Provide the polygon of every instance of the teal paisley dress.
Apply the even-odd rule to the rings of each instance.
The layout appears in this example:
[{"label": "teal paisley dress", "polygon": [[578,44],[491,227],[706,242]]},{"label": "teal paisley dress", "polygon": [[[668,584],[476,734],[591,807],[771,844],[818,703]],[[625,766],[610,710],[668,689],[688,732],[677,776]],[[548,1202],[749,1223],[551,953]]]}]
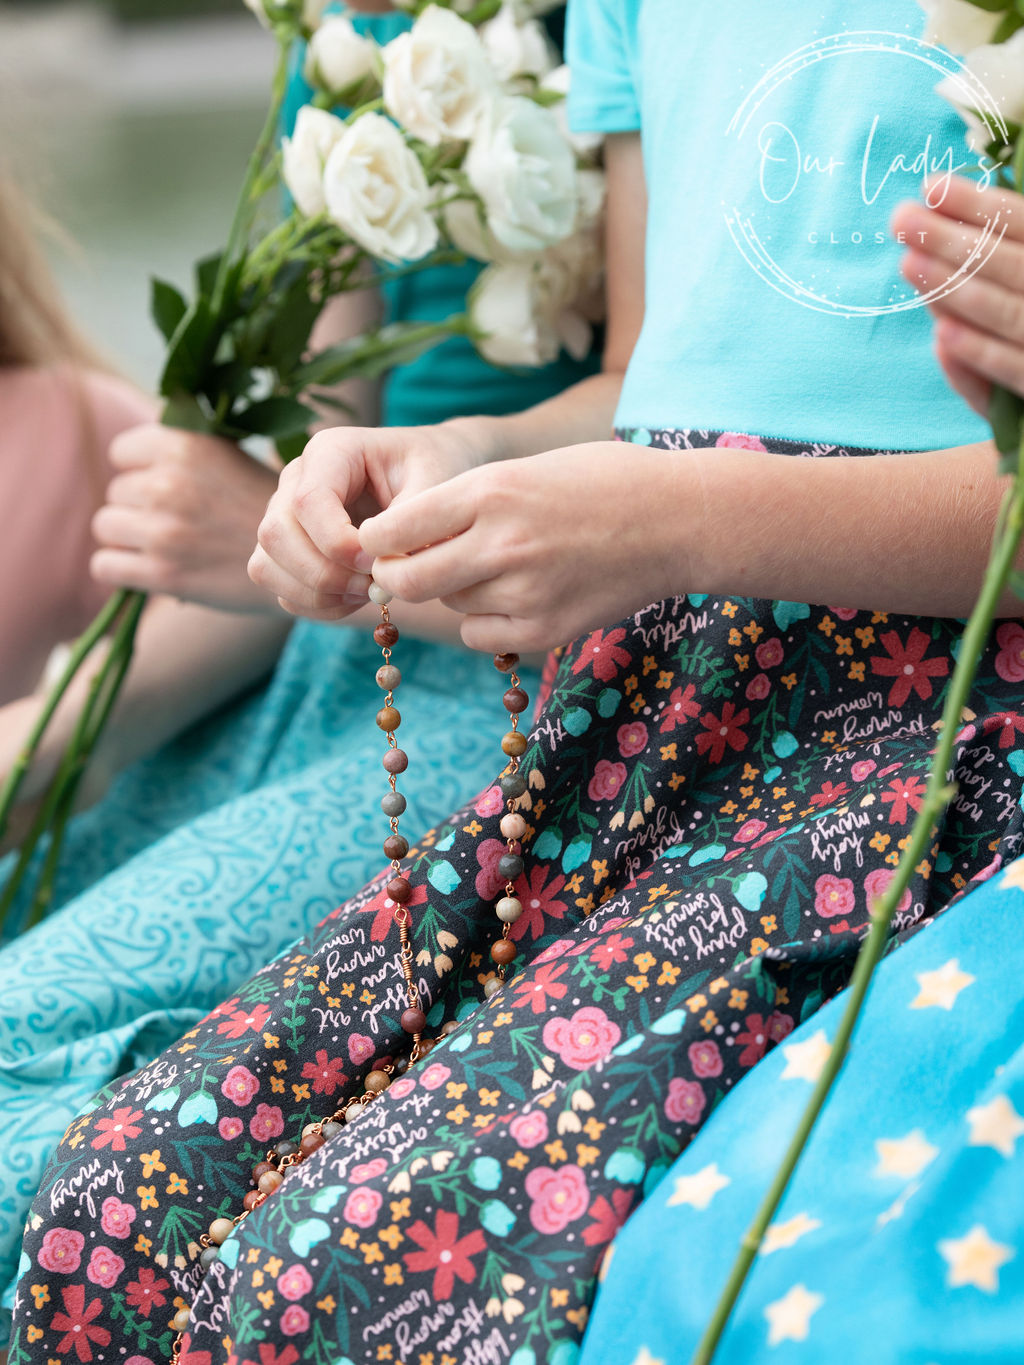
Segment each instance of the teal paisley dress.
[{"label": "teal paisley dress", "polygon": [[[502,1361],[567,1365],[579,1350],[602,1253],[622,1223],[741,1078],[845,985],[868,919],[868,901],[887,884],[919,804],[961,623],[738,597],[678,597],[657,603],[553,655],[525,756],[523,915],[512,928],[519,956],[504,987],[483,1000],[494,932],[502,803],[493,783],[422,839],[406,858],[417,976],[433,1028],[458,1025],[353,1122],[287,1175],[284,1184],[235,1229],[204,1276],[198,1239],[215,1216],[240,1214],[252,1167],[272,1146],[361,1092],[365,1073],[406,1047],[398,1016],[404,1005],[393,906],[379,877],[251,978],[156,1060],[104,1094],[74,1123],[54,1156],[28,1219],[10,1365],[32,1365],[76,1351],[80,1360],[167,1360],[178,1306],[192,1309],[181,1365]],[[1021,848],[1018,768],[1024,758],[1024,715],[1019,706],[1024,624],[1007,620],[994,631],[957,740],[954,773],[960,789],[898,908],[895,940],[906,939]],[[872,455],[715,432],[642,433],[653,446],[753,444],[796,457]]]}]

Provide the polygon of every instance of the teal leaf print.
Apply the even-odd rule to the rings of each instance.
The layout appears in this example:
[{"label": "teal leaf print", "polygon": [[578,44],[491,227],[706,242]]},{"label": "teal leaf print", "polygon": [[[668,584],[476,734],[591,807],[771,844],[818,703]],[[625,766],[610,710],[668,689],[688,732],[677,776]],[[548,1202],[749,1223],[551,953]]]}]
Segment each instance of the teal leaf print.
[{"label": "teal leaf print", "polygon": [[189,1096],[181,1106],[178,1115],[178,1123],[184,1127],[200,1123],[216,1123],[218,1118],[218,1108],[215,1099],[204,1091],[198,1091]]},{"label": "teal leaf print", "polygon": [[589,860],[592,849],[592,842],[590,838],[584,837],[577,837],[570,842],[562,857],[562,868],[565,873],[569,874]]},{"label": "teal leaf print", "polygon": [[559,829],[548,829],[541,834],[532,847],[532,851],[538,859],[549,860],[557,857],[562,847],[562,835]]},{"label": "teal leaf print", "polygon": [[428,871],[427,879],[434,888],[443,894],[449,894],[460,884],[461,878],[451,863],[445,860],[432,864]]}]

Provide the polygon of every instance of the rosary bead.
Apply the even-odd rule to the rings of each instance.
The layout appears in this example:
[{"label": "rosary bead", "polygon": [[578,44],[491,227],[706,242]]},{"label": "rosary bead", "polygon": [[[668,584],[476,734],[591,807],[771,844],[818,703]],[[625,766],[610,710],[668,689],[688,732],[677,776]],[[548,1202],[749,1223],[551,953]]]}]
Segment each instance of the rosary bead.
[{"label": "rosary bead", "polygon": [[409,849],[408,841],[401,835],[392,834],[386,839],[383,846],[383,850],[386,857],[391,860],[399,860],[405,857]]},{"label": "rosary bead", "polygon": [[262,1197],[262,1192],[257,1189],[248,1192],[243,1199],[243,1206],[249,1213],[255,1208]]},{"label": "rosary bead", "polygon": [[503,775],[499,780],[499,785],[506,800],[514,800],[523,796],[527,790],[527,780],[518,773]]},{"label": "rosary bead", "polygon": [[270,1171],[264,1173],[260,1178],[257,1184],[257,1188],[262,1194],[269,1195],[276,1191],[283,1182],[283,1177],[279,1171]]},{"label": "rosary bead", "polygon": [[269,1162],[264,1161],[256,1164],[252,1169],[251,1177],[254,1184],[258,1182],[259,1178],[267,1171],[273,1169]]},{"label": "rosary bead", "polygon": [[[302,1133],[302,1137],[304,1137],[310,1133],[317,1131],[319,1126],[317,1121],[313,1121],[304,1126]],[[300,1144],[300,1150],[301,1148],[301,1142]]]},{"label": "rosary bead", "polygon": [[409,1007],[404,1010],[400,1019],[401,1029],[411,1035],[421,1033],[426,1026],[426,1015],[422,1009],[415,1007]]},{"label": "rosary bead", "polygon": [[400,685],[402,676],[400,671],[396,666],[388,664],[380,667],[376,673],[376,680],[379,687],[386,691],[392,691]]},{"label": "rosary bead", "polygon": [[505,853],[499,859],[497,865],[498,876],[506,882],[513,882],[524,872],[524,863],[522,858],[517,855]]},{"label": "rosary bead", "polygon": [[450,1020],[445,1022],[440,1031],[440,1036],[444,1037],[450,1035],[458,1029],[459,1025],[458,1020]]},{"label": "rosary bead", "polygon": [[190,1311],[186,1306],[176,1312],[171,1322],[171,1330],[177,1334],[182,1333],[187,1330],[190,1318]]},{"label": "rosary bead", "polygon": [[278,1158],[283,1158],[287,1156],[294,1155],[298,1150],[298,1146],[289,1140],[285,1140],[276,1144],[276,1154]]},{"label": "rosary bead", "polygon": [[529,703],[529,696],[522,688],[514,687],[507,690],[503,696],[503,706],[509,713],[519,714],[526,710]]},{"label": "rosary bead", "polygon": [[516,840],[521,840],[525,834],[527,828],[525,819],[517,813],[507,813],[502,819],[499,826],[501,834],[506,838]]},{"label": "rosary bead", "polygon": [[376,722],[381,730],[387,733],[392,733],[401,726],[401,714],[395,706],[384,706],[377,711]]},{"label": "rosary bead", "polygon": [[[217,1258],[219,1253],[217,1247],[211,1246],[203,1249],[200,1255],[200,1265],[203,1271],[208,1270],[210,1266]],[[256,1191],[251,1191],[250,1195],[255,1196]],[[248,1200],[249,1195],[245,1196]]]},{"label": "rosary bead", "polygon": [[498,965],[509,965],[515,959],[517,952],[515,945],[507,939],[501,939],[492,944],[490,951],[491,958]]},{"label": "rosary bead", "polygon": [[521,901],[514,897],[504,897],[497,902],[495,909],[497,917],[504,923],[511,924],[516,922],[522,914],[523,908]]},{"label": "rosary bead", "polygon": [[371,582],[368,588],[368,594],[369,600],[379,606],[387,606],[393,599],[393,595],[389,593],[382,587],[375,582]]},{"label": "rosary bead", "polygon": [[374,630],[373,637],[376,643],[383,648],[391,648],[396,644],[399,638],[399,630],[394,624],[388,622],[379,624]]},{"label": "rosary bead", "polygon": [[405,771],[408,766],[408,755],[400,748],[387,749],[383,761],[383,766],[389,774],[396,775]]},{"label": "rosary bead", "polygon": [[324,1141],[323,1137],[316,1133],[311,1132],[303,1136],[300,1143],[300,1151],[304,1157],[307,1157],[324,1145]]},{"label": "rosary bead", "polygon": [[409,1059],[405,1056],[398,1056],[393,1063],[393,1072],[395,1076],[403,1075],[408,1070],[409,1064]]},{"label": "rosary bead", "polygon": [[379,1070],[372,1070],[366,1075],[364,1083],[366,1090],[373,1094],[380,1094],[388,1088],[391,1082],[390,1078],[386,1072]]},{"label": "rosary bead", "polygon": [[413,890],[410,882],[404,877],[396,876],[389,881],[386,888],[387,896],[393,901],[399,904],[405,904],[410,900]]},{"label": "rosary bead", "polygon": [[504,673],[510,672],[520,661],[520,656],[516,653],[497,653],[494,657],[494,665],[497,670]]},{"label": "rosary bead", "polygon": [[342,1125],[336,1121],[330,1120],[323,1123],[321,1130],[322,1136],[327,1140],[332,1139],[340,1134],[342,1130]]},{"label": "rosary bead", "polygon": [[527,750],[528,744],[527,737],[517,730],[506,732],[501,741],[502,751],[511,757],[519,757]]},{"label": "rosary bead", "polygon": [[502,988],[503,984],[499,977],[491,977],[484,983],[484,992],[485,998],[490,999],[494,997]]},{"label": "rosary bead", "polygon": [[382,798],[381,808],[385,815],[392,817],[397,817],[402,815],[406,809],[406,798],[399,792],[389,792]]},{"label": "rosary bead", "polygon": [[435,1045],[434,1040],[424,1039],[419,1046],[418,1060],[421,1060],[432,1051]]},{"label": "rosary bead", "polygon": [[233,1221],[228,1218],[220,1217],[211,1222],[208,1231],[211,1242],[218,1246],[224,1242],[234,1229]]}]

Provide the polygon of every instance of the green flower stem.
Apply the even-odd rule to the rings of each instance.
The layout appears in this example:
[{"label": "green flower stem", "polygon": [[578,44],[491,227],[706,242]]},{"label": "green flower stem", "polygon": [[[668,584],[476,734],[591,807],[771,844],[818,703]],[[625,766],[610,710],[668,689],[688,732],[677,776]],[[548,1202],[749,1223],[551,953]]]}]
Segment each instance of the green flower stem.
[{"label": "green flower stem", "polygon": [[[1019,472],[1005,497],[1000,514],[1001,533],[996,538],[979,598],[966,627],[943,711],[941,735],[934,756],[926,793],[895,875],[880,900],[871,909],[871,927],[857,957],[846,1004],[829,1056],[783,1159],[746,1235],[710,1322],[693,1355],[691,1365],[709,1365],[769,1227],[777,1211],[818,1118],[840,1072],[874,972],[886,946],[894,912],[919,860],[925,855],[940,814],[956,794],[947,777],[952,761],[955,739],[998,605],[1015,564],[1024,531],[1024,473]],[[1021,433],[1019,470],[1024,471],[1024,432]]]}]

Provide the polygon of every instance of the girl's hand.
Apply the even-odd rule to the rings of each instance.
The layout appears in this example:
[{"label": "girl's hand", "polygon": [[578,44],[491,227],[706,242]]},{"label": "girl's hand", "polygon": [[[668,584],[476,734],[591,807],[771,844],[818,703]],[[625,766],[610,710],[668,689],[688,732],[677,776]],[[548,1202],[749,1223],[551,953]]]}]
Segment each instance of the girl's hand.
[{"label": "girl's hand", "polygon": [[1006,230],[994,248],[983,247],[984,264],[965,281],[929,305],[936,320],[936,353],[950,381],[975,409],[986,416],[992,383],[999,384],[1024,396],[1024,196],[997,188],[981,189],[975,181],[955,177],[939,203],[941,179],[926,181],[926,193],[937,205],[911,202],[899,206],[893,218],[893,232],[909,247],[901,268],[906,279],[924,294],[944,286],[979,247],[985,227],[994,224],[996,236]]},{"label": "girl's hand", "polygon": [[[465,616],[461,637],[469,647],[480,650],[532,652],[559,645],[677,591],[689,580],[688,546],[695,543],[691,528],[699,524],[700,485],[681,488],[687,457],[616,442],[586,444],[476,469],[398,503],[362,524],[358,537],[364,551],[374,557],[373,576],[380,585],[404,601],[421,602],[436,598]],[[693,511],[682,524],[667,509],[689,506]]]},{"label": "girl's hand", "polygon": [[320,620],[339,620],[366,605],[372,556],[361,548],[357,528],[363,519],[469,469],[491,454],[482,424],[479,439],[472,419],[426,427],[396,428],[337,428],[315,434],[301,456],[285,468],[259,528],[258,547],[248,562],[251,580],[273,595],[288,612]]},{"label": "girl's hand", "polygon": [[90,562],[95,581],[115,587],[126,587],[165,594],[229,611],[279,613],[274,600],[252,583],[245,572],[260,520],[277,485],[278,472],[259,463],[228,441],[153,424],[137,427],[117,436],[110,448],[110,461],[119,471],[107,490],[107,501],[93,519],[93,532],[100,546]]}]

